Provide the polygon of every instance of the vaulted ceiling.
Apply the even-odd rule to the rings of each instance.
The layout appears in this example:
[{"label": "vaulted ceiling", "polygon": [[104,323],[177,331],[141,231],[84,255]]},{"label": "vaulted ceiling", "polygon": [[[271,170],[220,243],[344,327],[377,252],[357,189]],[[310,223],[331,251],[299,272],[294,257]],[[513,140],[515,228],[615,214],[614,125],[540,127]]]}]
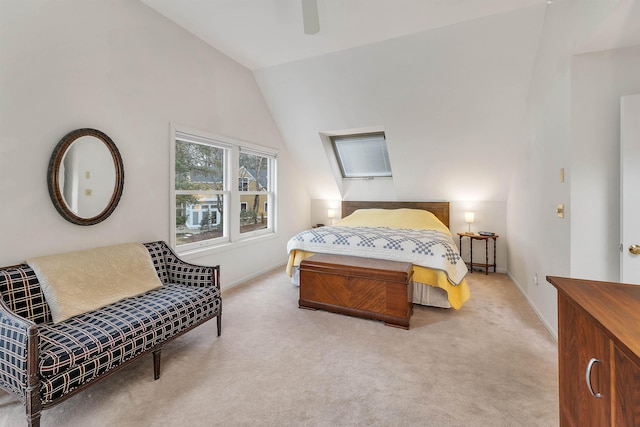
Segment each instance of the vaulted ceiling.
[{"label": "vaulted ceiling", "polygon": [[[527,104],[529,85],[546,16],[559,0],[336,0],[317,0],[321,31],[313,36],[303,33],[301,0],[140,0],[253,71],[293,159],[299,166],[311,198],[340,199],[505,200],[520,139],[522,122]],[[326,134],[372,129],[385,130],[393,174],[393,180],[342,181],[338,176],[321,137]],[[622,0],[618,18],[612,17],[584,50],[636,42],[637,31],[622,35],[618,24],[637,8],[633,0]]]},{"label": "vaulted ceiling", "polygon": [[317,1],[321,32],[311,37],[303,33],[302,0],[140,0],[250,69],[257,69],[369,44],[525,7],[542,4],[544,0],[322,0]]}]

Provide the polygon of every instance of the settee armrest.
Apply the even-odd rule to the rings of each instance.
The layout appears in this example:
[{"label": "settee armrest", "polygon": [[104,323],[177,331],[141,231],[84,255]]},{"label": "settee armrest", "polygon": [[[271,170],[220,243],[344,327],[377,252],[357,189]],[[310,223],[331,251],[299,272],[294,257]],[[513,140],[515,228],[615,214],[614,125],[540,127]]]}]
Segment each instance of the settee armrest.
[{"label": "settee armrest", "polygon": [[[0,297],[0,386],[19,397],[24,403],[28,397],[30,383],[37,382],[37,366],[38,332],[36,324],[13,313]],[[30,360],[30,347],[35,356],[36,360]]]},{"label": "settee armrest", "polygon": [[182,260],[167,245],[167,251],[165,254],[165,259],[169,281],[175,283],[185,285],[202,287],[207,286],[214,286],[220,289],[219,275],[220,269],[219,265],[213,266],[204,266],[190,263]]}]

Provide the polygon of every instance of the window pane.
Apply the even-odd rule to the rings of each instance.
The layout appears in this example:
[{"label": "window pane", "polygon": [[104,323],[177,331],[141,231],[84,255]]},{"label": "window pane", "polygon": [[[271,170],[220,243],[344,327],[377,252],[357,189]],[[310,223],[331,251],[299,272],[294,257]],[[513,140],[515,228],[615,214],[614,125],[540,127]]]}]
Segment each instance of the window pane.
[{"label": "window pane", "polygon": [[223,195],[176,195],[176,245],[178,246],[199,241],[217,238],[224,236],[223,217]]},{"label": "window pane", "polygon": [[175,190],[222,190],[224,186],[224,149],[217,147],[178,140],[176,140],[175,155]]},{"label": "window pane", "polygon": [[241,195],[240,228],[240,233],[245,233],[268,228],[268,213],[266,210],[268,195],[267,193],[260,193],[262,194],[246,195]]},{"label": "window pane", "polygon": [[271,158],[254,153],[240,152],[239,157],[239,192],[248,194],[240,195],[241,206],[240,217],[240,233],[246,233],[269,228],[269,213],[266,209],[270,195],[269,187],[270,183]]},{"label": "window pane", "polygon": [[269,158],[267,157],[251,154],[241,152],[239,156],[239,191],[267,191],[269,183]]},{"label": "window pane", "polygon": [[332,139],[338,162],[345,178],[371,177],[392,177],[385,137],[383,133],[378,134],[358,135],[341,136],[333,137]]}]

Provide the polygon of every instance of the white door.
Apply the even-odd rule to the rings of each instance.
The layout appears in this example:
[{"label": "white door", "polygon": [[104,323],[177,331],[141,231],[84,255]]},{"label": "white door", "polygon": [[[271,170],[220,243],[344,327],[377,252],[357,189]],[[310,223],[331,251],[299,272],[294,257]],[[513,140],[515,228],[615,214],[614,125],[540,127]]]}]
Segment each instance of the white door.
[{"label": "white door", "polygon": [[621,282],[626,283],[640,284],[640,94],[621,97],[621,142],[620,146],[621,162],[621,247],[620,272]]}]

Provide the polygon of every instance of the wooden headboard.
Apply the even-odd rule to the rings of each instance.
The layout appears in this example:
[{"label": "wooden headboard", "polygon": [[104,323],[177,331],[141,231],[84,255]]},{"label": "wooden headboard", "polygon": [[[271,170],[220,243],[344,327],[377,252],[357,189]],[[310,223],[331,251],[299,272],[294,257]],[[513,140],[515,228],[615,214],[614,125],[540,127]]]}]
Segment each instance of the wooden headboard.
[{"label": "wooden headboard", "polygon": [[433,213],[436,217],[448,227],[449,227],[449,202],[386,202],[364,201],[342,201],[342,216],[343,218],[352,213],[358,209],[376,208],[381,209],[396,209],[405,208],[426,210]]}]

